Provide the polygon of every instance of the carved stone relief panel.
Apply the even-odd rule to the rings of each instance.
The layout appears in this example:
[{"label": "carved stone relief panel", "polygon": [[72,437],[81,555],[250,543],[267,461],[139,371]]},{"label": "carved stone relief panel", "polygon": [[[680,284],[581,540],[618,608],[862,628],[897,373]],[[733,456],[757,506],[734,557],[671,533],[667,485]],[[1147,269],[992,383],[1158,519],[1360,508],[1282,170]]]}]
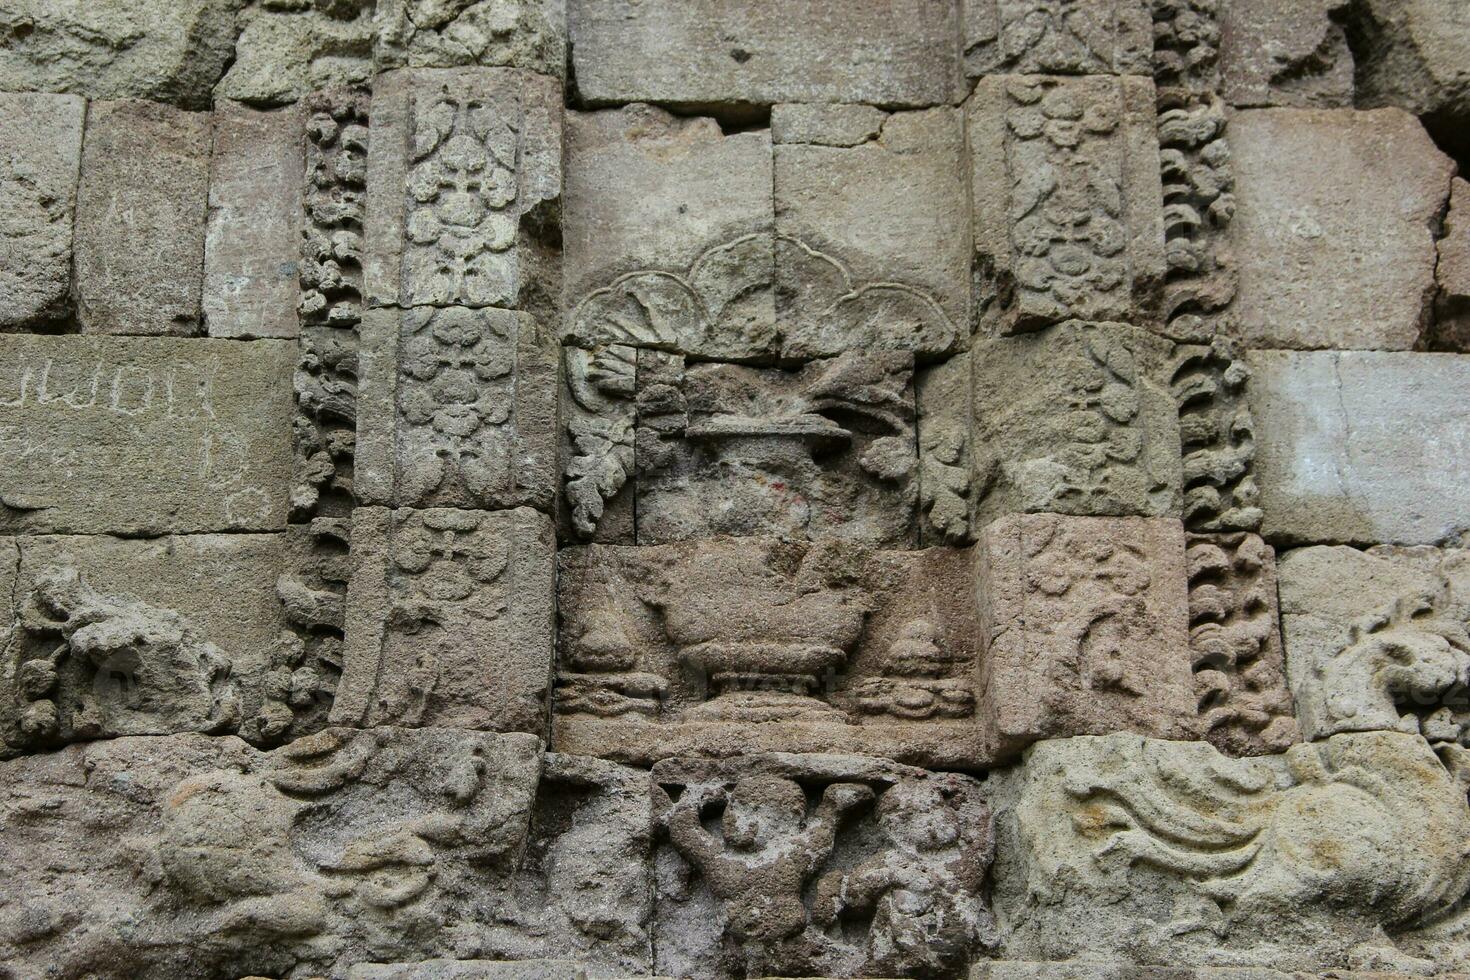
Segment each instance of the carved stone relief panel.
[{"label": "carved stone relief panel", "polygon": [[368,188],[369,210],[366,273],[368,297],[372,305],[499,307],[529,309],[545,315],[556,294],[555,266],[545,240],[557,226],[561,181],[561,91],[555,79],[514,69],[405,69],[380,75],[374,86]]},{"label": "carved stone relief panel", "polygon": [[180,532],[281,530],[285,526],[291,462],[292,399],[289,380],[296,357],[295,344],[282,341],[24,335],[0,337],[0,529],[12,532],[110,533],[152,535]]},{"label": "carved stone relief panel", "polygon": [[1164,737],[1190,738],[1197,710],[1189,647],[1184,535],[1176,520],[1132,518],[1082,518],[1028,514],[997,520],[985,529],[976,550],[976,591],[980,606],[980,701],[985,723],[994,733],[998,755],[1036,740],[1128,730]]},{"label": "carved stone relief panel", "polygon": [[[564,349],[566,385],[562,458],[564,515],[575,537],[621,543],[657,543],[702,536],[784,534],[806,537],[830,536],[877,545],[903,546],[915,543],[916,464],[911,355],[899,352],[849,353],[792,370],[688,361],[680,355],[616,344],[590,350]],[[620,495],[633,498],[636,504],[619,503]]]},{"label": "carved stone relief panel", "polygon": [[353,514],[351,583],[347,594],[346,645],[342,678],[331,716],[333,724],[370,727],[382,725],[436,726],[543,733],[552,659],[554,543],[549,517],[528,508],[496,511],[359,507]]},{"label": "carved stone relief panel", "polygon": [[[776,316],[782,331],[782,358],[828,356],[851,350],[910,350],[922,361],[944,356],[968,345],[970,330],[970,254],[967,177],[960,110],[947,108],[887,114],[872,137],[852,146],[815,145],[798,132],[784,132],[774,149]],[[806,128],[820,130],[826,118],[840,120],[846,107],[806,106]]]},{"label": "carved stone relief panel", "polygon": [[1160,205],[1161,188],[1153,84],[1137,77],[1007,75],[982,78],[966,105],[972,185],[979,326],[993,335],[1032,330],[1067,319],[1122,320],[1149,327],[1156,321],[1165,265]]},{"label": "carved stone relief panel", "polygon": [[726,756],[757,748],[778,751],[817,751],[824,747],[891,757],[918,764],[976,767],[986,759],[982,734],[977,726],[976,626],[969,553],[958,549],[876,551],[829,539],[814,544],[760,537],[747,539],[717,538],[650,547],[583,546],[563,549],[559,555],[560,628],[552,739],[560,752],[592,752],[639,764],[680,754]]},{"label": "carved stone relief panel", "polygon": [[1462,549],[1379,547],[1362,551],[1346,547],[1310,547],[1287,552],[1281,563],[1281,609],[1289,675],[1303,732],[1311,739],[1340,732],[1382,730],[1419,734],[1436,744],[1470,744],[1470,560]]},{"label": "carved stone relief panel", "polygon": [[1172,346],[1154,335],[1122,324],[1069,322],[1036,333],[981,342],[970,352],[973,413],[968,450],[975,476],[973,492],[977,528],[1000,515],[1019,512],[1047,512],[1091,516],[1177,516],[1180,511],[1181,483],[1179,421],[1175,400],[1169,389]]},{"label": "carved stone relief panel", "polygon": [[1277,586],[1274,551],[1254,533],[1188,535],[1186,556],[1189,578],[1189,626],[1198,717],[1196,737],[1207,740],[1230,755],[1255,755],[1284,750],[1300,737],[1287,684],[1285,660],[1278,623]]},{"label": "carved stone relief panel", "polygon": [[993,936],[994,925],[980,888],[994,853],[990,813],[975,779],[955,774],[940,774],[865,758],[834,755],[754,755],[735,761],[669,759],[653,767],[662,831],[656,856],[656,917],[659,931],[680,936],[679,944],[659,945],[654,969],[669,975],[723,977],[782,975],[955,977]]},{"label": "carved stone relief panel", "polygon": [[801,110],[798,125],[780,124],[781,144],[773,148],[771,130],[723,134],[713,119],[675,117],[660,109],[636,104],[622,109],[568,115],[564,341],[587,349],[611,344],[656,348],[703,359],[748,362],[793,362],[855,350],[906,350],[925,360],[962,348],[969,341],[968,225],[959,115],[950,109],[882,114],[871,141],[849,144],[825,131],[842,127],[848,106],[780,106],[777,110]]},{"label": "carved stone relief panel", "polygon": [[998,915],[1010,924],[1000,953],[1007,958],[1046,960],[1086,957],[1119,963],[1213,964],[1319,971],[1366,962],[1431,972],[1438,964],[1411,951],[1435,931],[1422,928],[1451,914],[1470,881],[1465,839],[1470,830],[1461,765],[1446,766],[1422,739],[1397,732],[1340,734],[1321,742],[1294,746],[1284,755],[1232,761],[1203,743],[1158,741],[1129,734],[1050,741],[1032,748],[1023,767],[994,778],[991,801],[997,812],[998,854],[993,898]]},{"label": "carved stone relief panel", "polygon": [[14,969],[198,977],[245,974],[346,976],[355,963],[399,959],[576,959],[601,975],[642,975],[650,972],[651,838],[649,775],[595,760],[542,755],[535,737],[437,729],[356,731],[333,728],[264,754],[228,737],[122,738],[0,764],[7,795],[0,822],[10,846],[0,856],[0,958]]},{"label": "carved stone relief panel", "polygon": [[635,449],[636,541],[649,544],[714,535],[780,534],[814,538],[828,536],[890,547],[914,544],[914,409],[911,355],[900,353],[848,354],[791,371],[722,364],[683,364],[683,359],[642,350],[639,355],[639,399]]},{"label": "carved stone relief panel", "polygon": [[362,364],[355,485],[359,502],[394,506],[492,508],[526,505],[550,509],[556,486],[557,347],[549,333],[529,314],[497,309],[458,307],[369,310],[361,328]]},{"label": "carved stone relief panel", "polygon": [[964,0],[964,71],[968,78],[994,74],[1149,75],[1154,36],[1149,0]]},{"label": "carved stone relief panel", "polygon": [[291,543],[281,534],[237,535],[202,534],[126,540],[102,535],[30,536],[1,539],[12,559],[5,569],[3,620],[9,636],[0,660],[0,755],[51,748],[67,742],[134,734],[166,734],[189,731],[253,732],[252,722],[270,697],[273,650],[286,621],[277,597],[278,579],[291,563]]},{"label": "carved stone relief panel", "polygon": [[303,102],[305,132],[304,217],[299,268],[299,359],[294,379],[297,413],[292,427],[295,458],[290,517],[293,522],[306,522],[316,515],[344,519],[354,504],[354,464],[357,418],[358,350],[363,301],[362,269],[369,97],[359,91],[316,93]]},{"label": "carved stone relief panel", "polygon": [[1210,346],[1189,345],[1176,348],[1171,387],[1178,406],[1183,475],[1183,519],[1188,529],[1203,532],[1259,530],[1263,516],[1254,472],[1255,450],[1255,424],[1246,395],[1251,370],[1232,342],[1220,335]]}]

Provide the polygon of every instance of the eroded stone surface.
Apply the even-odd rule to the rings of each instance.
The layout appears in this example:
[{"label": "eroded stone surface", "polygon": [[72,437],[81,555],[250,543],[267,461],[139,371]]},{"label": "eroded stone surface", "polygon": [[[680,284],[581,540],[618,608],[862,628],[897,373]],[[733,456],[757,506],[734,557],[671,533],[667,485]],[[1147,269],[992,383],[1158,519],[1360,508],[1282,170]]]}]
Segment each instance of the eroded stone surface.
[{"label": "eroded stone surface", "polygon": [[236,15],[247,0],[12,0],[0,14],[0,32],[9,40],[0,50],[0,91],[68,92],[91,98],[149,98],[203,109],[209,106],[211,88],[230,62],[235,43]]},{"label": "eroded stone surface", "polygon": [[998,755],[1038,739],[1129,730],[1162,737],[1191,737],[1197,706],[1188,637],[1184,534],[1176,520],[1135,518],[1073,518],[1050,515],[1024,515],[997,520],[985,529],[977,547],[976,582],[983,653],[979,681],[984,722],[995,734]]},{"label": "eroded stone surface", "polygon": [[71,306],[73,235],[85,103],[75,96],[0,93],[0,298],[0,331],[28,330],[52,324],[69,314]]},{"label": "eroded stone surface", "polygon": [[556,226],[556,205],[560,199],[562,98],[555,79],[515,69],[404,69],[384,74],[374,82],[369,151],[366,277],[368,299],[375,305],[501,307],[546,311],[556,294],[554,268],[547,263],[540,239]]},{"label": "eroded stone surface", "polygon": [[1147,79],[1110,77],[990,76],[981,79],[965,106],[972,172],[977,300],[981,326],[993,334],[1032,330],[1067,319],[1118,319],[1145,325],[1157,316],[1158,293],[1165,275],[1153,85]]},{"label": "eroded stone surface", "polygon": [[1303,548],[1287,552],[1281,564],[1282,629],[1286,638],[1290,679],[1303,732],[1312,739],[1347,731],[1399,731],[1422,735],[1435,744],[1465,743],[1470,726],[1470,633],[1470,564],[1460,549],[1374,547],[1366,551],[1340,546]]},{"label": "eroded stone surface", "polygon": [[1462,409],[1463,389],[1470,377],[1470,362],[1460,355],[1358,352],[1255,352],[1247,357],[1252,373],[1249,402],[1256,425],[1256,470],[1263,513],[1262,533],[1270,540],[1299,543],[1376,543],[1432,544],[1457,538],[1468,528],[1458,461],[1469,434]]},{"label": "eroded stone surface", "polygon": [[213,113],[213,148],[210,168],[208,221],[204,247],[203,313],[209,336],[231,338],[296,337],[298,320],[301,227],[303,218],[304,118],[293,109],[265,112],[222,101]]},{"label": "eroded stone surface", "polygon": [[[578,960],[601,975],[646,974],[650,967],[649,776],[606,763],[541,754],[535,737],[434,729],[361,732],[334,729],[264,754],[231,737],[124,738],[5,763],[0,818],[11,846],[0,857],[5,883],[0,889],[0,953],[10,967],[199,977],[248,974],[347,975],[353,964],[383,960],[386,950],[411,962],[441,958]],[[106,835],[78,830],[106,826]]]},{"label": "eroded stone surface", "polygon": [[1470,110],[1470,10],[1450,0],[1368,0],[1357,9],[1354,26],[1361,34],[1359,48],[1364,53],[1357,74],[1359,104],[1366,106],[1391,105],[1428,117],[1429,126],[1462,150],[1467,142],[1462,130]]},{"label": "eroded stone surface", "polygon": [[[654,968],[667,974],[721,977],[790,974],[951,976],[993,935],[993,923],[980,888],[993,854],[991,816],[976,780],[955,774],[936,774],[855,757],[770,755],[749,757],[736,764],[673,759],[653,769],[668,839],[659,845],[655,915],[659,933],[680,935],[678,946],[659,945]],[[708,822],[714,813],[720,815],[718,832]]]},{"label": "eroded stone surface", "polygon": [[1339,735],[1262,759],[1228,760],[1207,744],[1159,741],[1127,735],[1048,741],[1030,750],[1024,766],[1002,777],[990,799],[998,814],[994,901],[999,919],[1010,925],[1001,952],[1011,958],[1061,960],[1083,956],[1105,962],[1250,965],[1316,971],[1365,962],[1424,972],[1456,964],[1413,954],[1412,931],[1448,912],[1470,875],[1464,843],[1470,812],[1458,779],[1418,736],[1382,732]]},{"label": "eroded stone surface", "polygon": [[857,102],[896,106],[924,106],[953,102],[958,82],[957,5],[916,0],[861,0],[840,4],[813,3],[795,6],[770,0],[749,4],[735,17],[720,0],[568,0],[568,13],[573,67],[582,96],[595,105],[647,101],[691,106],[730,105],[735,107],[783,102]]},{"label": "eroded stone surface", "polygon": [[1354,102],[1354,63],[1342,22],[1349,6],[1346,0],[1301,0],[1286,4],[1265,0],[1233,0],[1224,16],[1220,52],[1225,98],[1235,106],[1350,107]]},{"label": "eroded stone surface", "polygon": [[1228,230],[1238,266],[1240,287],[1232,308],[1238,337],[1249,347],[1372,349],[1414,349],[1428,323],[1434,288],[1434,229],[1447,203],[1454,163],[1437,150],[1417,120],[1400,110],[1267,109],[1237,113],[1229,126],[1238,208]]},{"label": "eroded stone surface", "polygon": [[377,39],[374,55],[377,68],[434,68],[470,65],[515,67],[557,77],[564,75],[567,57],[566,0],[458,0],[449,4],[439,0],[378,0],[375,15]]},{"label": "eroded stone surface", "polygon": [[543,733],[552,662],[554,542],[549,518],[528,508],[497,511],[360,507],[353,514],[351,583],[348,594],[343,675],[331,716],[333,724],[371,727],[383,725],[432,726]]},{"label": "eroded stone surface", "polygon": [[285,524],[290,455],[292,346],[284,342],[29,335],[0,338],[0,456],[6,463],[0,482],[0,524],[6,531],[153,535],[172,532],[280,530]]},{"label": "eroded stone surface", "polygon": [[93,102],[88,106],[77,207],[75,261],[77,308],[83,332],[109,334],[189,335],[201,332],[201,300],[211,141],[210,116],[143,101]]}]

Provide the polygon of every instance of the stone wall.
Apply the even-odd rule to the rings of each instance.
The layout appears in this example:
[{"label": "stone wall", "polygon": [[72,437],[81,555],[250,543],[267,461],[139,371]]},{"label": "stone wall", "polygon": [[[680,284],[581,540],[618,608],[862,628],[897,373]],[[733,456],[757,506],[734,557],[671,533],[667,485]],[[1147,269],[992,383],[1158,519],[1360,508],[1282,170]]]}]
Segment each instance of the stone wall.
[{"label": "stone wall", "polygon": [[976,980],[1278,980],[1470,975],[1470,192],[1470,6],[1448,0],[12,0],[0,7],[0,973],[0,978],[255,978],[970,977]]}]

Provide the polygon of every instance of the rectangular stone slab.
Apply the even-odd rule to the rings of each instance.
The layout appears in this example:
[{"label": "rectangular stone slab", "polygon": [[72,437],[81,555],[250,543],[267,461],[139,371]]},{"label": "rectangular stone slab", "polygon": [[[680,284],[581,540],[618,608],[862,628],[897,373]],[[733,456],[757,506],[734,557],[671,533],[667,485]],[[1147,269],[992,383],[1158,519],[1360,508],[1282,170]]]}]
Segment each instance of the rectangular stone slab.
[{"label": "rectangular stone slab", "polygon": [[92,102],[88,107],[77,208],[76,235],[76,292],[82,331],[87,333],[185,336],[199,333],[211,138],[209,113],[187,112],[149,101]]},{"label": "rectangular stone slab", "polygon": [[593,104],[652,102],[690,106],[768,104],[778,102],[849,102],[899,106],[924,106],[952,102],[958,85],[957,14],[954,4],[914,0],[847,0],[843,3],[788,3],[783,0],[761,0],[733,8],[723,0],[570,0],[568,13],[573,67],[583,99]]},{"label": "rectangular stone slab", "polygon": [[1470,455],[1470,419],[1464,410],[1470,386],[1470,356],[1397,352],[1252,352],[1247,359],[1253,373],[1248,396],[1256,427],[1256,475],[1263,512],[1262,535],[1274,543],[1435,544],[1470,530],[1470,483],[1465,478],[1464,460]]},{"label": "rectangular stone slab", "polygon": [[360,507],[353,514],[351,583],[348,590],[344,670],[331,717],[332,724],[358,726],[450,727],[544,733],[552,657],[554,541],[550,518],[526,507],[499,511]]},{"label": "rectangular stone slab", "polygon": [[10,93],[0,93],[0,216],[0,330],[27,329],[63,318],[69,312],[72,277],[73,234],[85,102],[76,96]]},{"label": "rectangular stone slab", "polygon": [[276,530],[284,527],[291,462],[292,373],[296,346],[288,342],[32,335],[0,337],[0,531],[30,533],[107,533],[149,535],[177,532]]},{"label": "rectangular stone slab", "polygon": [[222,101],[213,113],[213,134],[203,294],[203,306],[208,335],[229,338],[295,337],[299,331],[297,309],[301,296],[298,256],[302,246],[305,121],[302,113],[294,107],[270,112]]}]

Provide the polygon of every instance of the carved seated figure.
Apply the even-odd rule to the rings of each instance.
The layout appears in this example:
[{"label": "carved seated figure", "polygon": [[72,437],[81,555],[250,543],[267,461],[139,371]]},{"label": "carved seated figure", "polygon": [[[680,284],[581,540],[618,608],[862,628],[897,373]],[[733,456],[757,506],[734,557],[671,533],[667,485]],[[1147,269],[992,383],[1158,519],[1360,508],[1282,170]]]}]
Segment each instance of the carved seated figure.
[{"label": "carved seated figure", "polygon": [[702,826],[701,813],[710,799],[709,788],[690,788],[671,809],[667,831],[676,850],[695,867],[726,912],[725,939],[745,965],[746,975],[791,974],[816,970],[826,944],[822,935],[810,928],[801,889],[831,853],[842,818],[872,801],[872,790],[857,783],[828,784],[815,811],[808,817],[806,794],[794,780],[773,776],[748,776],[739,780],[726,796],[722,818],[723,842]]},{"label": "carved seated figure", "polygon": [[967,822],[936,783],[905,780],[886,791],[877,804],[878,823],[889,845],[851,871],[829,871],[818,884],[812,916],[825,926],[835,924],[840,918],[871,915],[863,976],[931,976],[948,974],[964,965],[976,943],[991,927],[990,915],[982,909],[977,897],[995,845],[983,809],[976,820]]}]

